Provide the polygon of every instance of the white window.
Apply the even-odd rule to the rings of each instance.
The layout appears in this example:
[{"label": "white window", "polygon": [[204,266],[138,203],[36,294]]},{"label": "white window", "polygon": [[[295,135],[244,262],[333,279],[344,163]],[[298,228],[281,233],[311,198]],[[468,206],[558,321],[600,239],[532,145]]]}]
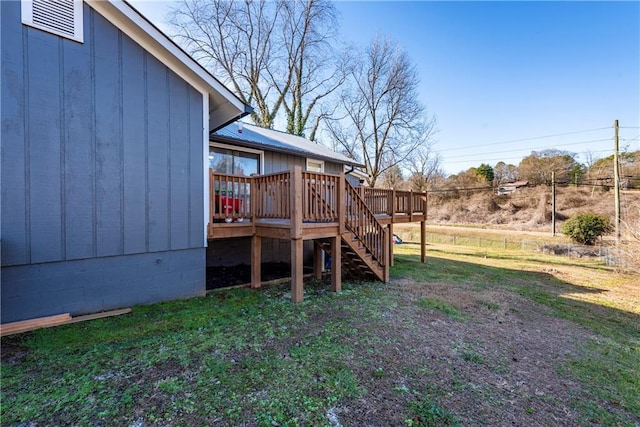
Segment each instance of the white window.
[{"label": "white window", "polygon": [[22,0],[22,23],[81,43],[83,42],[83,0]]},{"label": "white window", "polygon": [[307,161],[306,170],[310,172],[324,172],[324,161],[309,159],[307,159]]}]

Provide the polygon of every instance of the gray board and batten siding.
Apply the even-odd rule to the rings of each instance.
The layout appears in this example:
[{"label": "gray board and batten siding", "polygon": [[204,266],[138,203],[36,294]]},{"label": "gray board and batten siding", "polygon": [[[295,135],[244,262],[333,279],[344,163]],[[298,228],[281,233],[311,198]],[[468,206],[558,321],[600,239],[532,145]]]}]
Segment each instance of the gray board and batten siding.
[{"label": "gray board and batten siding", "polygon": [[[293,170],[294,166],[300,166],[304,171],[306,168],[306,158],[289,154],[266,151],[264,153],[264,173],[267,174]],[[325,169],[325,173],[338,174],[345,168],[342,164],[325,161],[324,165]]]},{"label": "gray board and batten siding", "polygon": [[84,43],[77,43],[21,24],[21,4],[17,1],[1,1],[1,115],[1,261],[2,323],[66,312],[76,314],[196,295],[205,292],[203,114],[203,95],[90,7],[84,4]]}]

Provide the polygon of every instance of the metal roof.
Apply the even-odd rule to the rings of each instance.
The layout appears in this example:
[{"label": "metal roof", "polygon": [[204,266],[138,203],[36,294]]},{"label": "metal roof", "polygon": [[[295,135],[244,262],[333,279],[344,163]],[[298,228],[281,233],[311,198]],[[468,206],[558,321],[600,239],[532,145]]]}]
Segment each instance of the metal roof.
[{"label": "metal roof", "polygon": [[212,133],[213,138],[222,142],[234,143],[241,146],[288,153],[321,160],[327,160],[340,163],[357,166],[363,166],[354,160],[332,150],[320,144],[314,143],[302,137],[293,135],[278,131],[261,127],[243,122],[240,128],[239,122],[236,121]]}]

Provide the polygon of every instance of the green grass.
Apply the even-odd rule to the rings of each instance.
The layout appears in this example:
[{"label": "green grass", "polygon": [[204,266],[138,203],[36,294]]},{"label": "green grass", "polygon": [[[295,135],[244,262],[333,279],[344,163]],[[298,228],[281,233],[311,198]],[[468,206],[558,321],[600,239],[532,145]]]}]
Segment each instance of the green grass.
[{"label": "green grass", "polygon": [[410,427],[427,427],[450,426],[455,426],[459,425],[459,421],[452,414],[441,407],[436,400],[429,396],[414,401],[409,404],[413,416],[405,421],[405,424]]},{"label": "green grass", "polygon": [[[431,358],[410,364],[402,355],[410,355],[429,343],[406,345],[397,329],[400,323],[405,331],[430,326],[413,321],[411,312],[423,319],[446,315],[445,321],[462,328],[473,327],[472,317],[465,309],[439,298],[420,296],[405,303],[401,288],[379,283],[344,283],[342,294],[331,293],[323,283],[305,284],[305,303],[292,305],[286,297],[286,285],[259,290],[239,289],[217,292],[205,297],[134,308],[131,314],[31,332],[2,338],[1,393],[0,419],[3,425],[129,425],[142,421],[147,425],[327,425],[329,411],[382,397],[398,401],[405,412],[396,416],[407,425],[457,425],[462,417],[453,410],[451,397],[468,398],[478,388],[456,371],[448,390],[428,386],[441,375]],[[580,344],[581,353],[558,369],[587,388],[593,399],[561,403],[579,411],[583,425],[634,425],[640,413],[640,329],[638,313],[620,309],[607,299],[629,276],[618,276],[602,265],[576,260],[553,263],[524,254],[510,255],[498,250],[453,252],[449,247],[430,252],[426,265],[420,263],[416,246],[400,244],[392,277],[411,279],[421,286],[437,284],[461,290],[507,290],[545,308],[554,316],[589,328],[594,340]],[[510,359],[488,356],[472,343],[451,341],[449,350],[456,362],[491,375],[508,375]],[[507,304],[470,297],[471,305],[491,315],[516,310]],[[481,395],[496,411],[504,409],[496,390]],[[551,268],[562,270],[563,280],[542,271]]]},{"label": "green grass", "polygon": [[[623,275],[617,277],[608,267],[601,265],[590,273],[592,283],[588,282],[583,285],[564,282],[546,274],[526,270],[533,263],[549,264],[546,260],[515,254],[508,254],[503,251],[487,251],[482,258],[485,265],[479,264],[476,255],[463,250],[461,254],[441,249],[432,254],[428,269],[417,269],[415,265],[418,261],[415,257],[401,257],[396,261],[397,271],[401,275],[422,281],[471,282],[490,283],[521,295],[550,308],[555,316],[566,319],[589,328],[598,337],[582,346],[584,354],[562,368],[582,380],[601,401],[597,402],[576,402],[582,413],[585,423],[612,425],[627,425],[599,403],[606,402],[623,408],[631,414],[640,414],[640,313],[614,309],[616,304],[600,300],[597,295],[602,289],[593,289],[594,283],[611,293],[638,277]],[[593,269],[595,262],[564,259],[558,266]],[[639,299],[637,288],[621,293],[621,298],[634,300],[637,308]],[[584,301],[568,298],[563,295],[576,293],[593,294]],[[400,253],[413,254],[419,252],[415,246],[405,245],[400,249]],[[510,265],[512,269],[493,267],[496,263]],[[462,356],[472,360],[472,355]]]},{"label": "green grass", "polygon": [[[148,421],[166,423],[180,419],[215,420],[221,418],[235,425],[250,416],[260,425],[293,424],[302,420],[313,423],[320,422],[327,407],[338,400],[357,396],[360,392],[358,382],[353,373],[342,361],[354,352],[339,339],[356,334],[330,322],[311,324],[309,317],[321,316],[327,304],[331,305],[335,296],[327,296],[318,306],[311,302],[295,306],[280,297],[243,289],[239,289],[206,297],[136,308],[132,315],[43,330],[3,339],[26,348],[27,354],[22,365],[2,364],[2,420],[11,423],[34,421],[46,422],[53,413],[58,423],[89,425],[113,421],[132,422],[131,409],[149,400],[159,404],[146,406],[145,416]],[[357,296],[346,292],[340,298],[348,300]],[[249,415],[249,407],[258,408]]]},{"label": "green grass", "polygon": [[417,301],[418,306],[430,309],[439,311],[445,314],[451,318],[458,320],[464,320],[465,316],[463,312],[454,306],[440,299],[436,298],[422,298]]}]

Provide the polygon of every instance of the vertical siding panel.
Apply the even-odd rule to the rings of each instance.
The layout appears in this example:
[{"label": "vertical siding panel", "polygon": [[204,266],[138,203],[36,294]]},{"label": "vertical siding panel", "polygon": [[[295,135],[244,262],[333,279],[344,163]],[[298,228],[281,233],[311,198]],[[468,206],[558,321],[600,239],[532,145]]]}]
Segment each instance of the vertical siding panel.
[{"label": "vertical siding panel", "polygon": [[146,193],[145,175],[145,105],[144,98],[145,94],[144,85],[144,50],[127,37],[123,37],[122,65],[123,87],[123,157],[124,179],[124,250],[125,254],[145,252],[146,248],[146,240],[145,236],[146,224],[145,193]]},{"label": "vertical siding panel", "polygon": [[[189,176],[190,181],[189,186],[190,205],[189,212],[190,217],[189,226],[189,245],[191,248],[202,247],[204,229],[205,225],[203,222],[204,204],[204,186],[203,181],[205,178],[203,167],[204,162],[203,155],[203,143],[202,139],[203,131],[203,116],[202,112],[203,98],[202,94],[190,88],[189,93],[189,151],[190,155]],[[208,180],[208,168],[205,174]],[[209,202],[207,197],[206,203]]]},{"label": "vertical siding panel", "polygon": [[60,196],[61,192],[60,147],[61,143],[60,112],[60,104],[59,45],[58,38],[35,30],[29,32],[28,60],[31,65],[28,76],[30,113],[28,119],[30,126],[29,132],[30,186],[31,256],[31,262],[44,262],[62,259],[62,226]]},{"label": "vertical siding panel", "polygon": [[27,223],[26,176],[27,171],[25,157],[26,139],[25,130],[26,110],[27,106],[26,87],[24,83],[24,55],[23,44],[26,40],[26,29],[20,28],[20,2],[0,2],[2,21],[0,28],[1,54],[0,84],[2,120],[0,126],[0,134],[2,142],[0,149],[1,197],[2,215],[1,221],[2,253],[1,261],[3,266],[21,264],[29,262],[29,244]]},{"label": "vertical siding panel", "polygon": [[273,157],[275,153],[267,151],[265,152],[264,153],[264,160],[263,158],[264,164],[264,171],[261,171],[261,173],[266,174],[268,174],[273,172],[273,166],[272,168],[273,162]]},{"label": "vertical siding panel", "polygon": [[189,199],[188,195],[189,187],[189,135],[188,125],[189,111],[188,85],[173,72],[169,72],[170,112],[170,178],[171,187],[170,198],[170,217],[171,249],[183,249],[189,246]]},{"label": "vertical siding panel", "polygon": [[93,129],[93,109],[90,46],[86,44],[64,43],[64,69],[65,89],[63,95],[63,105],[66,120],[65,127],[64,191],[65,197],[64,213],[66,259],[90,258],[93,253],[93,167],[92,139]]},{"label": "vertical siding panel", "polygon": [[337,174],[341,173],[343,169],[343,165],[341,164],[329,162],[325,161],[325,172],[328,173],[333,174]]},{"label": "vertical siding panel", "polygon": [[168,145],[168,113],[167,109],[168,97],[168,92],[166,75],[167,71],[164,65],[151,56],[147,54],[148,134],[148,189],[149,241],[149,251],[169,250],[169,234],[168,191],[167,187],[168,175],[167,167]]},{"label": "vertical siding panel", "polygon": [[121,132],[120,110],[121,106],[119,72],[119,31],[98,14],[94,12],[95,72],[95,110],[96,160],[96,196],[97,256],[110,256],[122,253],[121,194],[121,160],[120,156]]}]

